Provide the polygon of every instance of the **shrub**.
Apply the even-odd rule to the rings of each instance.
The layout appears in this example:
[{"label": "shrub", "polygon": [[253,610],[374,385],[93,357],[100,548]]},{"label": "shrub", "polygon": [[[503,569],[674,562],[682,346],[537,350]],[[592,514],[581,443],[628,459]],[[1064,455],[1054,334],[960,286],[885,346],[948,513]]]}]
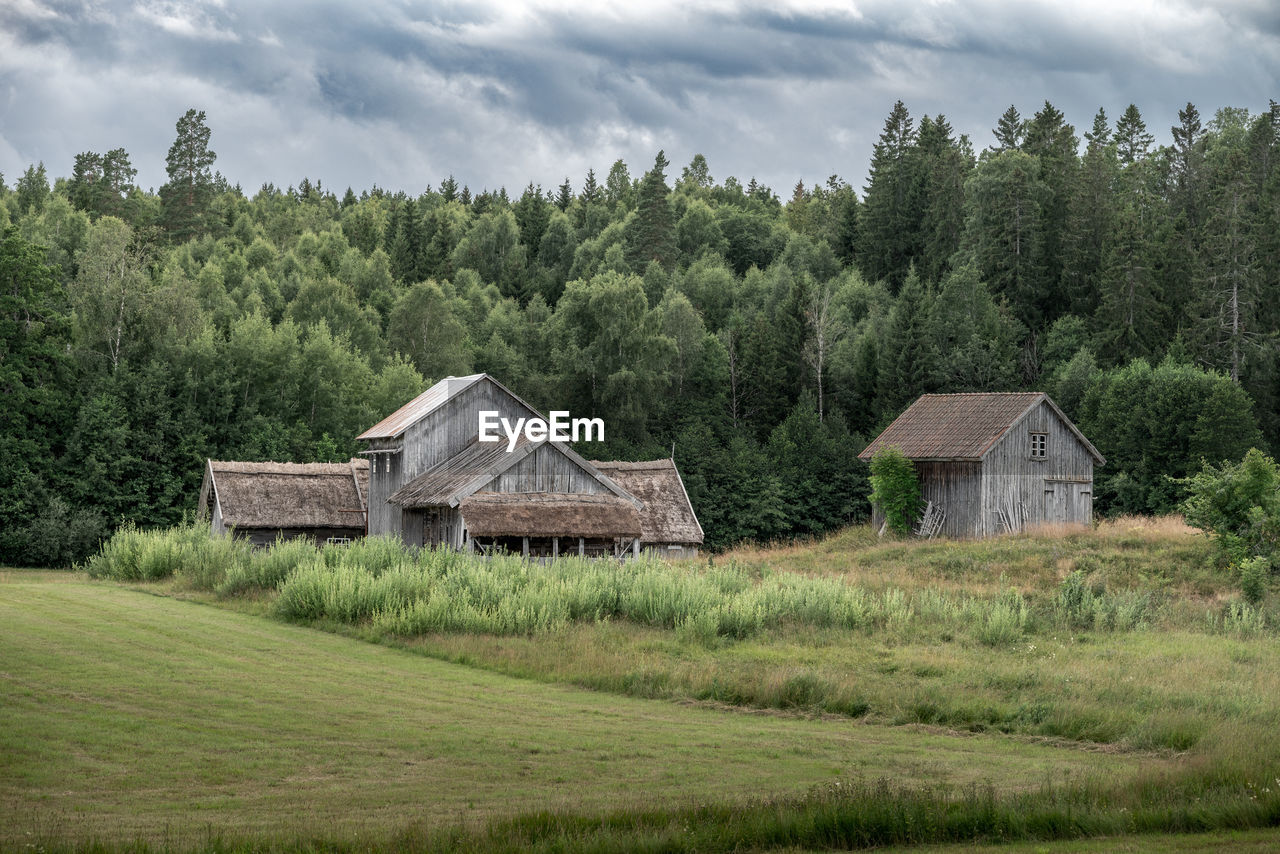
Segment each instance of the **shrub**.
[{"label": "shrub", "polygon": [[1182,507],[1187,523],[1214,535],[1225,562],[1242,564],[1249,557],[1275,555],[1280,544],[1280,469],[1274,459],[1253,448],[1248,451],[1239,464],[1224,463],[1219,469],[1206,462],[1200,472],[1180,482],[1188,486],[1189,496]]},{"label": "shrub", "polygon": [[870,464],[872,493],[869,500],[883,511],[889,528],[897,534],[904,535],[910,532],[912,524],[919,515],[923,503],[919,481],[912,462],[895,447],[888,447],[880,450],[874,455]]},{"label": "shrub", "polygon": [[1247,602],[1253,605],[1258,605],[1264,597],[1270,572],[1270,562],[1267,558],[1259,556],[1244,560],[1240,566],[1240,578],[1241,590]]}]

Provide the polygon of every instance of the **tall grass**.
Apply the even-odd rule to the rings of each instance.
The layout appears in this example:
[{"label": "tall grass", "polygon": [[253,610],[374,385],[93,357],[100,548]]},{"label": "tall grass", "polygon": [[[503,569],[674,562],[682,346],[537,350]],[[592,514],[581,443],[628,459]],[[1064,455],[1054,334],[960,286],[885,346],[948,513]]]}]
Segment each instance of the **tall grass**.
[{"label": "tall grass", "polygon": [[[642,560],[625,563],[567,557],[545,564],[525,562],[513,555],[488,558],[447,550],[412,550],[389,538],[368,538],[346,545],[318,548],[305,540],[281,541],[266,549],[253,549],[239,539],[210,537],[201,525],[158,531],[123,528],[85,566],[92,576],[144,582],[172,577],[223,597],[274,590],[273,612],[283,619],[364,624],[381,633],[403,636],[443,633],[530,635],[557,631],[569,623],[623,620],[675,632],[679,640],[711,645],[722,639],[745,639],[790,626],[858,631],[936,629],[943,634],[963,633],[988,646],[1013,645],[1030,632],[1053,629],[1123,632],[1144,629],[1159,610],[1149,591],[1112,592],[1077,569],[1061,582],[1054,595],[1036,599],[1008,586],[996,595],[978,596],[930,588],[868,587],[849,578],[750,569],[734,562],[715,567]],[[1195,624],[1199,629],[1251,637],[1266,629],[1262,612],[1241,603]]]}]

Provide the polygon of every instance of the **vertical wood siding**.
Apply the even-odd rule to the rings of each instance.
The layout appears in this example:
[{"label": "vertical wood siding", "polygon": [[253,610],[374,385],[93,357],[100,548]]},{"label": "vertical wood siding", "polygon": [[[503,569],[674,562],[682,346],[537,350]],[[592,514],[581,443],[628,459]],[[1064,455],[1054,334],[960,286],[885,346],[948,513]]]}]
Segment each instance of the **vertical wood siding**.
[{"label": "vertical wood siding", "polygon": [[[399,507],[388,503],[387,499],[402,486],[433,466],[454,456],[477,438],[479,413],[483,411],[495,411],[514,423],[517,418],[541,417],[485,377],[456,393],[437,409],[407,428],[399,443],[374,443],[371,447],[396,447],[400,453],[371,454],[368,525],[369,534],[400,534],[406,543],[420,545],[423,541],[421,520],[410,520]],[[454,525],[460,539],[461,524]]]},{"label": "vertical wood siding", "polygon": [[920,482],[924,500],[942,508],[945,512],[944,524],[940,533],[953,537],[966,537],[975,536],[976,524],[981,516],[981,462],[922,462],[915,463]]},{"label": "vertical wood siding", "polygon": [[600,494],[608,491],[598,480],[566,455],[547,445],[543,445],[496,478],[485,490],[506,493],[546,492]]},{"label": "vertical wood siding", "polygon": [[[987,536],[1004,531],[998,510],[1003,509],[1016,530],[1041,523],[1089,523],[1092,519],[1093,457],[1066,424],[1046,403],[1042,402],[1016,423],[983,459],[981,482],[981,518],[976,521],[975,536]],[[1042,459],[1032,459],[1030,434],[1034,432],[1048,434],[1047,455]]]}]

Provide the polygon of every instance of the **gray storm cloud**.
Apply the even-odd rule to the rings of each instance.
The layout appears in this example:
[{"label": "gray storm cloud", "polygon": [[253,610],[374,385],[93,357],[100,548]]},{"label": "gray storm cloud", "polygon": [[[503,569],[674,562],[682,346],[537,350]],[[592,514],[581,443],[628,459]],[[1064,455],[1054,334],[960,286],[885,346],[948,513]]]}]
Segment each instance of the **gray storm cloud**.
[{"label": "gray storm cloud", "polygon": [[884,116],[900,97],[915,115],[943,113],[981,149],[1000,113],[1012,102],[1028,116],[1047,98],[1081,130],[1101,105],[1113,116],[1135,101],[1162,142],[1179,108],[1190,99],[1207,115],[1222,105],[1264,109],[1280,71],[1280,17],[1270,3],[1241,1],[1216,4],[948,2],[828,4],[720,3],[692,10],[670,5],[481,4],[156,2],[86,4],[19,0],[0,7],[0,169],[10,186],[28,164],[42,159],[52,175],[68,175],[76,152],[126,147],[144,186],[159,187],[176,118],[190,106],[207,111],[220,171],[250,191],[267,181],[282,185],[310,176],[333,188],[379,186],[417,191],[451,173],[474,189],[557,184],[567,175],[577,187],[589,166],[601,173],[620,157],[639,175],[662,147],[677,168],[701,151],[718,179],[758,177],[784,196],[798,178],[812,184],[837,173],[860,185]]}]

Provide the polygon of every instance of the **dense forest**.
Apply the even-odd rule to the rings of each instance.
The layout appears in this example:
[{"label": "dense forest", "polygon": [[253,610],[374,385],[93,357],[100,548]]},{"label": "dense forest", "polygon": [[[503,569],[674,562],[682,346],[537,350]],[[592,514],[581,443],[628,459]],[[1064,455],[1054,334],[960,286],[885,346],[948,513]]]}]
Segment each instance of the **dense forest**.
[{"label": "dense forest", "polygon": [[605,418],[608,442],[579,449],[591,458],[677,458],[711,546],[816,533],[866,516],[866,473],[855,454],[920,392],[1047,390],[1108,458],[1095,491],[1102,512],[1166,512],[1178,506],[1184,478],[1204,461],[1239,460],[1248,448],[1280,446],[1280,110],[1220,109],[1206,122],[1190,103],[1162,146],[1132,105],[1113,123],[1101,109],[1082,138],[1051,103],[1026,118],[1010,106],[980,153],[941,116],[913,118],[900,101],[883,124],[862,194],[838,177],[796,185],[785,200],[755,180],[715,179],[701,154],[676,173],[662,151],[637,178],[623,161],[554,187],[474,191],[449,177],[415,195],[375,188],[337,193],[306,177],[284,190],[268,184],[250,196],[219,174],[204,113],[191,110],[179,120],[159,193],[141,190],[127,151],[83,152],[52,185],[44,164],[32,165],[10,188],[0,175],[0,425],[0,563],[66,563],[121,523],[169,525],[193,510],[205,459],[342,460],[357,451],[353,437],[442,376],[487,370],[538,407]]}]

